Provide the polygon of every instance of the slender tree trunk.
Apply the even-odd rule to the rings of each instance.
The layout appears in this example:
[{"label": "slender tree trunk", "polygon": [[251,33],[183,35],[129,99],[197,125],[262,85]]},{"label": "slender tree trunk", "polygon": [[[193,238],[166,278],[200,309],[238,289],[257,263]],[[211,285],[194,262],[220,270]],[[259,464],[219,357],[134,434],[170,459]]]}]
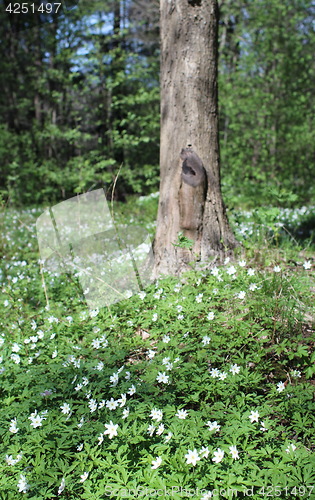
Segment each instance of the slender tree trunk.
[{"label": "slender tree trunk", "polygon": [[[160,197],[156,236],[154,244],[155,262],[155,274],[176,274],[187,267],[190,261],[199,260],[206,263],[216,257],[222,258],[228,250],[233,249],[237,243],[229,227],[221,194],[220,179],[218,120],[217,70],[218,46],[218,6],[216,0],[161,0],[161,98]],[[191,250],[173,245],[177,243],[179,232],[194,242]]]}]

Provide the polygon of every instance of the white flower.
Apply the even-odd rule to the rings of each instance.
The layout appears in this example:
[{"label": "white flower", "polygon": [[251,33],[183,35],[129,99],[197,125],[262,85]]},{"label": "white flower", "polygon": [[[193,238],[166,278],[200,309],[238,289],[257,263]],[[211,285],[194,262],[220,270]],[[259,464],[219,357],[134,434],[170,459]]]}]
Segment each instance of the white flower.
[{"label": "white flower", "polygon": [[90,310],[89,316],[90,314],[90,318],[94,318],[95,317],[99,314],[99,310],[97,308],[93,310],[91,312]]},{"label": "white flower", "polygon": [[286,386],[285,387],[285,383],[283,382],[279,382],[277,385],[277,391],[280,392],[284,391]]},{"label": "white flower", "polygon": [[109,424],[104,424],[106,428],[106,431],[104,431],[104,435],[107,434],[108,434],[110,439],[111,439],[115,436],[117,436],[117,432],[118,424],[113,424],[113,423],[111,420]]},{"label": "white flower", "polygon": [[273,270],[274,270],[275,273],[281,272],[281,270],[280,266],[275,266]]},{"label": "white flower", "polygon": [[68,403],[64,403],[60,408],[61,409],[63,414],[67,414],[66,415],[71,413],[71,409],[69,404]]},{"label": "white flower", "polygon": [[223,459],[224,455],[224,451],[219,448],[218,447],[217,451],[214,452],[214,457],[212,459],[215,463],[219,463]]},{"label": "white flower", "polygon": [[90,399],[88,405],[90,409],[91,414],[92,413],[97,410],[98,406],[98,404],[95,399]]},{"label": "white flower", "polygon": [[21,492],[25,493],[29,490],[30,486],[27,482],[26,479],[26,477],[24,475],[20,474],[20,478],[18,482],[18,491]]},{"label": "white flower", "polygon": [[143,291],[142,291],[138,293],[138,297],[139,296],[141,300],[144,300],[145,296],[146,298],[146,293]]},{"label": "white flower", "polygon": [[218,421],[212,421],[214,422],[209,421],[205,424],[208,426],[210,431],[215,430],[215,431],[219,431],[220,429],[220,425],[216,422]]},{"label": "white flower", "polygon": [[126,399],[126,394],[121,394],[121,398],[116,401],[118,402],[120,407],[123,407],[126,403],[127,397]]},{"label": "white flower", "polygon": [[5,459],[8,465],[14,465],[19,462],[22,458],[22,454],[18,454],[16,458],[17,459],[13,459],[13,456],[11,455],[6,455],[6,457]]},{"label": "white flower", "polygon": [[245,260],[241,260],[239,263],[239,266],[244,267],[246,266],[246,261]]},{"label": "white flower", "polygon": [[12,346],[12,348],[11,348],[13,352],[17,352],[20,351],[20,347],[17,343],[13,343]]},{"label": "white flower", "polygon": [[94,349],[99,349],[101,347],[101,343],[99,339],[94,339],[91,344]]},{"label": "white flower", "polygon": [[106,407],[111,410],[115,410],[119,404],[119,401],[115,401],[114,398],[110,398],[112,399],[106,401]]},{"label": "white flower", "polygon": [[226,270],[227,274],[228,274],[232,276],[233,275],[236,273],[236,268],[233,266],[231,266]]},{"label": "white flower", "polygon": [[220,375],[220,371],[216,368],[214,368],[210,370],[210,375],[214,378],[218,378]]},{"label": "white flower", "polygon": [[96,366],[95,369],[99,371],[102,371],[104,367],[104,363],[100,361]]},{"label": "white flower", "polygon": [[202,302],[203,294],[204,293],[201,293],[197,295],[195,300],[196,300],[197,303],[201,303]]},{"label": "white flower", "polygon": [[31,424],[30,425],[34,428],[41,427],[42,425],[42,421],[47,417],[40,416],[42,415],[37,414],[37,410],[35,410],[35,412],[31,414],[28,418],[31,420]]},{"label": "white flower", "polygon": [[239,373],[240,372],[240,368],[237,364],[233,364],[233,366],[232,364],[229,371],[234,375]]},{"label": "white flower", "polygon": [[204,346],[209,344],[211,340],[212,339],[208,336],[204,336],[202,340],[202,343]]},{"label": "white flower", "polygon": [[227,376],[227,373],[225,372],[221,372],[219,375],[219,379],[221,380],[225,380]]},{"label": "white flower", "polygon": [[255,272],[255,270],[251,268],[250,267],[247,271],[247,274],[250,276],[254,276]]},{"label": "white flower", "polygon": [[58,354],[57,350],[56,350],[54,351],[53,352],[51,357],[53,358],[56,358]]},{"label": "white flower", "polygon": [[47,318],[47,319],[50,324],[54,322],[58,323],[59,322],[58,318],[54,317],[55,316],[51,316]]},{"label": "white flower", "polygon": [[15,417],[14,419],[12,419],[10,424],[9,431],[12,433],[17,433],[19,429],[18,427],[17,429],[17,421]]},{"label": "white flower", "polygon": [[82,483],[88,478],[89,474],[88,472],[84,472],[80,477],[81,478],[80,481]]},{"label": "white flower", "polygon": [[295,451],[296,447],[292,442],[285,451],[288,453],[292,452],[290,451]]},{"label": "white flower", "polygon": [[156,378],[156,380],[160,383],[167,383],[165,384],[169,383],[169,376],[164,372],[159,372]]},{"label": "white flower", "polygon": [[127,394],[132,395],[136,392],[136,387],[133,385],[128,389]]},{"label": "white flower", "polygon": [[42,419],[40,415],[35,416],[37,417],[33,417],[30,425],[34,427],[32,428],[36,428],[42,426]]},{"label": "white flower", "polygon": [[214,312],[209,312],[207,316],[208,321],[209,320],[213,320],[215,316]]},{"label": "white flower", "polygon": [[58,490],[58,495],[60,495],[63,491],[65,487],[65,478],[63,477],[61,481],[61,483]]},{"label": "white flower", "polygon": [[158,468],[161,465],[162,461],[161,457],[156,457],[156,460],[154,460],[153,459],[151,468],[154,469]]},{"label": "white flower", "polygon": [[84,446],[84,443],[81,443],[81,444],[77,446],[77,451],[82,451]]},{"label": "white flower", "polygon": [[251,411],[251,415],[250,413],[249,418],[252,424],[255,420],[255,422],[258,422],[259,416],[259,415],[258,411]]},{"label": "white flower", "polygon": [[158,317],[158,314],[156,313],[154,313],[152,317],[152,321],[154,322],[157,321]]},{"label": "white flower", "polygon": [[157,429],[156,432],[156,433],[159,437],[165,430],[165,428],[163,424],[160,424]]},{"label": "white flower", "polygon": [[187,465],[188,464],[192,464],[194,466],[196,465],[197,461],[199,461],[201,459],[196,449],[192,450],[188,450],[188,452],[185,456]]},{"label": "white flower", "polygon": [[202,500],[210,500],[212,496],[212,493],[209,491],[205,493],[201,499]]},{"label": "white flower", "polygon": [[263,431],[263,432],[268,430],[266,427],[265,422],[262,421],[261,424],[260,430]]},{"label": "white flower", "polygon": [[164,335],[162,339],[162,340],[164,343],[168,343],[170,340],[170,336],[168,335]]},{"label": "white flower", "polygon": [[300,378],[301,376],[301,372],[297,370],[292,370],[291,372],[291,376],[293,377]]},{"label": "white flower", "polygon": [[304,269],[306,270],[311,269],[311,262],[309,261],[305,261],[303,265]]},{"label": "white flower", "polygon": [[77,424],[78,428],[81,428],[83,426],[84,422],[84,418],[83,416],[80,420],[79,424]]},{"label": "white flower", "polygon": [[155,355],[155,351],[154,351],[150,349],[150,350],[147,351],[147,356],[150,358],[148,359],[153,359]]},{"label": "white flower", "polygon": [[165,364],[165,366],[168,371],[172,370],[173,366],[173,363],[169,362]]},{"label": "white flower", "polygon": [[129,415],[129,410],[130,412],[129,408],[125,408],[123,411],[122,419],[124,419],[128,417]]},{"label": "white flower", "polygon": [[152,409],[150,415],[150,417],[154,420],[161,421],[163,416],[163,414],[162,410]]},{"label": "white flower", "polygon": [[239,457],[238,451],[235,445],[231,446],[230,445],[229,449],[233,459],[238,459]]},{"label": "white flower", "polygon": [[188,417],[188,412],[186,410],[180,409],[180,411],[179,409],[175,415],[176,416],[180,419],[186,419],[187,415]]},{"label": "white flower", "polygon": [[20,356],[17,354],[11,354],[11,356],[10,356],[13,361],[17,364],[21,363],[20,362]]},{"label": "white flower", "polygon": [[150,426],[149,424],[147,431],[151,437],[152,437],[152,436],[154,433],[156,428],[155,427],[152,423]]},{"label": "white flower", "polygon": [[209,450],[208,447],[202,447],[200,451],[200,454],[201,458],[207,458],[209,454]]},{"label": "white flower", "polygon": [[249,290],[251,291],[255,291],[258,287],[255,283],[251,283],[249,286]]},{"label": "white flower", "polygon": [[119,377],[118,373],[115,373],[111,376],[110,377],[111,387],[115,387],[118,383],[119,379]]},{"label": "white flower", "polygon": [[245,298],[246,292],[244,291],[240,291],[237,295],[238,298],[242,300],[243,299]]},{"label": "white flower", "polygon": [[12,455],[6,455],[6,458],[5,459],[8,465],[15,465],[16,462]]},{"label": "white flower", "polygon": [[165,437],[164,439],[166,443],[167,442],[171,439],[173,435],[172,432],[169,432]]}]

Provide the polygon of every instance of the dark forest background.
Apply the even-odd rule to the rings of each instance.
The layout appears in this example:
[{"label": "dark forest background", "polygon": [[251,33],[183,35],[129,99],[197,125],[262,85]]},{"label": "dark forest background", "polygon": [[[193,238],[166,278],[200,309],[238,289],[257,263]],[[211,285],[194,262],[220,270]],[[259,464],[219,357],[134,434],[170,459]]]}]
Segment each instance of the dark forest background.
[{"label": "dark forest background", "polygon": [[[8,2],[0,2],[0,195],[11,203],[28,205],[56,202],[91,189],[104,187],[109,194],[119,171],[119,176],[115,189],[115,197],[121,201],[133,194],[147,194],[158,190],[159,184],[159,0],[81,0],[53,15],[38,14],[9,16],[5,9]],[[312,0],[220,0],[219,54],[219,91],[222,188],[226,202],[233,205],[242,203],[251,206],[259,204],[288,205],[309,203],[315,195],[315,134],[313,121],[315,93],[315,40],[314,31],[315,5]]]}]

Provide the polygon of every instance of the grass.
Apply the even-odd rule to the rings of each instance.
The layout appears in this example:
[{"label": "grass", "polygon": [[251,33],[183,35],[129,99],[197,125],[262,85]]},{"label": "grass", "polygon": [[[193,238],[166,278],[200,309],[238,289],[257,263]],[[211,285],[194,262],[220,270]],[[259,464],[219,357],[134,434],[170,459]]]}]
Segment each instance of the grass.
[{"label": "grass", "polygon": [[[207,499],[212,498],[315,498],[315,414],[314,249],[311,208],[286,211],[271,208],[229,214],[234,230],[243,243],[234,260],[205,271],[192,270],[179,278],[168,277],[153,284],[140,293],[108,307],[93,311],[87,309],[75,278],[45,273],[46,291],[43,287],[34,223],[41,210],[33,209],[18,211],[7,209],[2,212],[0,309],[1,313],[0,416],[0,499],[7,500],[23,498],[50,500],[56,499],[181,498]],[[151,197],[130,204],[116,220],[129,224],[132,218],[153,232],[157,198]]]}]

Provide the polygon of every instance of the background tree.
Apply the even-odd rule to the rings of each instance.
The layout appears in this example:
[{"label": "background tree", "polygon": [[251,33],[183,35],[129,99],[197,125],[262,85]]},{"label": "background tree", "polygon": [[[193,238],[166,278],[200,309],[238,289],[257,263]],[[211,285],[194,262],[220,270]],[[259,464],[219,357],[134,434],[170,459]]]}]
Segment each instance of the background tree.
[{"label": "background tree", "polygon": [[[0,193],[15,203],[31,204],[56,201],[102,186],[110,193],[116,174],[121,169],[115,192],[119,200],[136,193],[146,194],[159,189],[159,0],[73,0],[74,7],[55,16],[36,16],[12,16],[10,23],[4,6],[11,2],[0,0]],[[291,205],[311,202],[315,194],[313,176],[315,157],[314,119],[315,91],[315,42],[314,23],[315,9],[313,0],[220,0],[219,25],[219,61],[218,72],[220,145],[223,195],[229,206],[266,204]],[[197,15],[200,2],[186,1]],[[169,8],[174,8],[174,2],[169,0]]]},{"label": "background tree", "polygon": [[[219,149],[217,67],[218,55],[218,24],[219,16],[217,0],[188,1],[184,0],[173,2],[161,0],[161,94],[160,195],[156,237],[154,245],[156,272],[171,273],[179,271],[196,257],[204,261],[215,256],[221,256],[236,245],[236,241],[229,227],[220,191],[220,162]],[[175,246],[180,233],[193,241],[191,249]],[[201,181],[195,182],[201,172]]]},{"label": "background tree", "polygon": [[121,172],[116,194],[120,197],[127,193],[150,192],[153,185],[157,190],[159,128],[158,113],[159,103],[157,47],[142,40],[140,22],[132,24],[130,2],[114,0],[89,2],[81,0],[75,8],[55,17],[51,15],[44,24],[40,19],[30,27],[24,17],[15,16],[16,26],[10,24],[3,5],[0,11],[0,49],[1,53],[0,90],[0,191],[13,202],[34,203],[45,201],[53,202],[96,187],[104,187],[108,192],[121,165]]},{"label": "background tree", "polygon": [[219,94],[223,190],[232,199],[252,204],[277,204],[288,205],[299,198],[309,202],[315,194],[311,171],[314,170],[315,147],[314,126],[315,88],[311,81],[315,79],[314,55],[315,51],[315,39],[314,24],[315,8],[313,0],[273,0],[269,1],[257,0],[249,2],[227,0],[222,2],[221,9],[219,77]]}]

